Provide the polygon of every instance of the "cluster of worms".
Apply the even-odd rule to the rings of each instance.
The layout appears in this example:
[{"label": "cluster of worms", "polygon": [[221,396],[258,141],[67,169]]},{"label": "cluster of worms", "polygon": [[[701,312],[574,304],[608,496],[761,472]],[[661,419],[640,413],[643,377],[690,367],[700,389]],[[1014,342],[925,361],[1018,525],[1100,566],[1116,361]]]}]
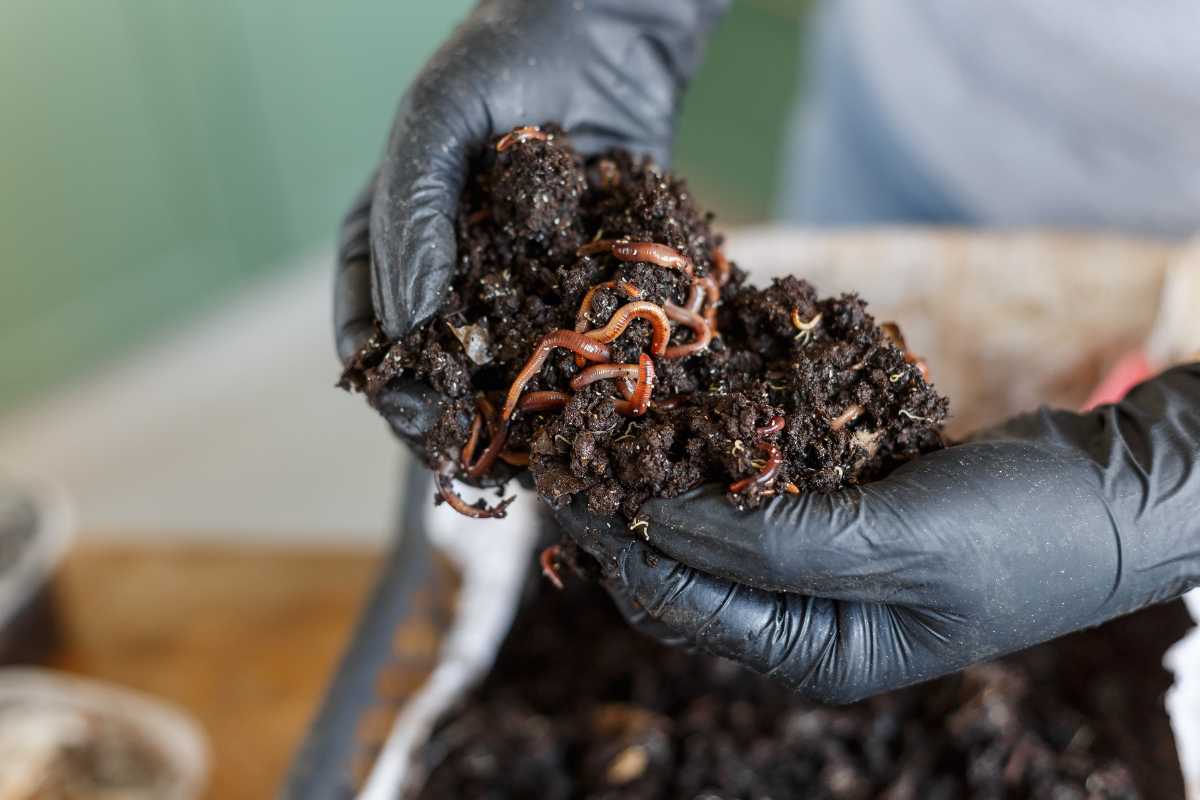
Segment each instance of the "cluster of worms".
[{"label": "cluster of worms", "polygon": [[[472,518],[503,518],[514,497],[505,498],[493,505],[467,503],[454,488],[455,479],[479,480],[490,473],[498,460],[520,468],[530,463],[530,452],[509,446],[510,428],[519,415],[561,411],[577,392],[594,383],[610,382],[615,412],[628,418],[640,418],[653,408],[667,411],[688,401],[685,395],[654,399],[656,359],[682,359],[707,350],[717,333],[717,314],[721,291],[730,278],[731,266],[718,248],[713,250],[711,275],[697,276],[692,259],[670,246],[658,242],[597,238],[576,249],[578,258],[606,256],[623,263],[643,263],[682,273],[691,281],[684,304],[651,302],[640,287],[622,278],[595,283],[584,293],[572,329],[563,328],[544,334],[505,392],[476,396],[474,414],[457,458],[445,458],[434,472],[438,494],[453,510]],[[786,425],[784,416],[776,416],[755,430],[751,446],[760,457],[749,462],[756,472],[729,484],[728,491],[735,495],[752,492],[761,496],[801,492],[793,482],[778,483],[784,457],[778,440]],[[527,390],[556,349],[572,352],[578,371],[569,381],[569,391]],[[649,351],[639,353],[636,363],[613,363],[613,345],[635,320],[644,320],[650,327]],[[494,147],[499,153],[525,141],[553,141],[554,134],[533,126],[516,128],[500,138]],[[590,327],[596,294],[606,290],[619,295],[622,303],[602,327]],[[540,555],[541,572],[556,586],[562,588],[558,567],[562,554],[558,545],[546,548]],[[906,361],[928,379],[926,363],[908,352],[898,327],[889,323],[881,326],[885,336],[904,353]],[[791,320],[799,340],[808,341],[822,321],[820,312],[805,321],[794,307]],[[859,404],[851,404],[829,423],[834,430],[844,429],[865,412]],[[682,342],[672,343],[673,333],[680,328],[691,332]],[[474,218],[491,213],[486,210],[475,213]]]},{"label": "cluster of worms", "polygon": [[[526,391],[526,387],[540,372],[550,354],[558,348],[573,352],[581,371],[569,381],[573,392],[600,381],[612,381],[621,397],[614,402],[617,413],[630,417],[642,417],[651,406],[655,377],[654,358],[681,359],[706,350],[716,333],[716,316],[721,287],[729,280],[730,266],[718,250],[714,255],[715,276],[696,276],[691,260],[671,247],[659,243],[598,239],[578,248],[577,257],[607,254],[622,262],[642,262],[682,272],[692,280],[685,305],[681,306],[668,302],[661,305],[642,299],[642,290],[628,283],[608,281],[592,286],[582,298],[574,330],[560,329],[544,335],[510,386],[499,409],[483,395],[476,398],[476,411],[457,464],[447,459],[435,473],[439,494],[456,511],[472,518],[502,518],[513,498],[508,498],[495,505],[481,507],[468,504],[452,488],[456,473],[475,480],[487,475],[498,459],[517,466],[528,465],[529,453],[506,448],[511,421],[519,414],[562,410],[573,395],[559,391]],[[645,320],[651,327],[650,353],[640,353],[637,363],[611,363],[611,345],[637,319]],[[630,301],[617,309],[605,326],[588,330],[588,319],[596,293],[602,289],[617,289]],[[672,323],[692,331],[688,342],[671,345]],[[475,457],[485,430],[489,439],[487,446]]]}]

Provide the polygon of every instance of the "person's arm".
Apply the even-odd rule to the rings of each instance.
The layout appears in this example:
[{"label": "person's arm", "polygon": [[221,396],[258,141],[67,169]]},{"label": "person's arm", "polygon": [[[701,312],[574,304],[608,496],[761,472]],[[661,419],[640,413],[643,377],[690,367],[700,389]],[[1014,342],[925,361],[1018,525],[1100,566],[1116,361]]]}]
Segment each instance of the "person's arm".
[{"label": "person's arm", "polygon": [[[617,146],[650,155],[664,167],[668,163],[680,95],[701,59],[709,31],[730,0],[486,0],[480,3],[420,73],[402,98],[378,173],[345,218],[335,280],[335,333],[339,355],[347,365],[370,336],[377,319],[388,337],[399,338],[431,317],[444,300],[456,263],[454,223],[470,157],[491,137],[523,124],[561,123],[581,153]],[[435,420],[428,387],[415,382],[393,387],[379,405],[399,436],[417,443]]]},{"label": "person's arm", "polygon": [[845,702],[931,678],[1175,597],[1200,582],[1200,363],[1176,368],[1135,388],[1123,402],[1083,414],[1046,410],[1018,417],[965,443],[921,457],[879,481],[830,495],[780,496],[758,511],[739,512],[726,501],[723,487],[704,487],[677,499],[648,501],[639,515],[649,521],[645,542],[616,521],[591,518],[580,503],[558,514],[562,525],[602,566],[606,585],[639,628],[653,622],[656,635],[741,662],[821,701]]}]

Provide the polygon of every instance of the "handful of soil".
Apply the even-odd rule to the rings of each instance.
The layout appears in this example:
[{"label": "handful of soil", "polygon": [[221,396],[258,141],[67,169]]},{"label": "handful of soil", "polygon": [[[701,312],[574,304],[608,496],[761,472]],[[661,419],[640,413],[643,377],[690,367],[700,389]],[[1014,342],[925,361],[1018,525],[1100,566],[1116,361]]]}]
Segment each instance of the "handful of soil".
[{"label": "handful of soil", "polygon": [[594,584],[569,586],[552,604],[529,597],[485,680],[442,719],[413,762],[424,783],[411,789],[408,798],[655,800],[674,798],[773,798],[925,800],[969,798],[1045,798],[1054,800],[1183,797],[1183,783],[1162,696],[1172,680],[1160,662],[1162,651],[1192,625],[1180,602],[1165,604],[962,673],[839,708],[812,704],[774,682],[721,659],[662,645],[629,628]]},{"label": "handful of soil", "polygon": [[374,336],[343,375],[342,386],[362,390],[377,408],[394,380],[415,375],[441,392],[441,417],[424,443],[426,462],[438,475],[439,497],[470,517],[502,517],[508,499],[492,507],[459,498],[451,483],[457,478],[479,485],[501,485],[521,469],[530,469],[540,497],[555,506],[583,493],[592,512],[634,518],[641,503],[649,497],[672,497],[705,482],[728,482],[730,501],[751,509],[776,493],[826,492],[880,476],[904,461],[942,445],[940,430],[949,406],[930,386],[924,362],[908,352],[896,325],[877,325],[857,295],[823,298],[805,280],[786,276],[761,289],[746,285],[744,273],[724,257],[709,215],[698,210],[683,181],[619,149],[584,160],[556,125],[516,129],[492,143],[477,159],[461,202],[457,231],[458,263],[452,286],[436,317],[397,342]]}]

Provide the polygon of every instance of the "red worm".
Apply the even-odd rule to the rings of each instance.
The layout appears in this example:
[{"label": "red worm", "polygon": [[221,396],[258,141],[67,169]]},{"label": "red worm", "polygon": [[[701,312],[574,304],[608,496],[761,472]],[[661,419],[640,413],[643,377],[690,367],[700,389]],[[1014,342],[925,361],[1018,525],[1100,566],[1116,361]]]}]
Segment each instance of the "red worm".
[{"label": "red worm", "polygon": [[469,504],[454,491],[452,478],[443,471],[439,470],[435,475],[436,482],[439,494],[455,511],[466,516],[479,519],[484,518],[504,518],[506,514],[506,508],[514,501],[514,497],[506,498],[493,507],[486,507],[480,508]]},{"label": "red worm", "polygon": [[491,468],[502,451],[506,442],[508,434],[508,426],[506,422],[493,431],[491,441],[475,463],[465,467],[465,474],[471,478],[479,478],[486,474]]},{"label": "red worm", "polygon": [[506,451],[499,452],[499,458],[509,464],[515,466],[528,466],[530,462],[530,453],[522,451]]},{"label": "red worm", "polygon": [[654,401],[654,407],[663,410],[671,410],[685,404],[690,401],[690,395],[682,394]]},{"label": "red worm", "polygon": [[597,381],[609,379],[627,378],[638,379],[639,375],[639,365],[633,364],[598,364],[585,369],[573,378],[570,383],[570,387],[576,391]]},{"label": "red worm", "polygon": [[606,281],[590,288],[584,296],[576,318],[575,331],[580,332],[586,331],[588,324],[587,317],[591,310],[595,295],[600,289],[611,288],[621,289],[629,297],[633,299],[641,297],[642,293],[637,287],[623,282],[613,281]]},{"label": "red worm", "polygon": [[[652,326],[651,352],[655,355],[663,355],[666,351],[671,332],[667,314],[661,306],[647,301],[635,301],[618,308],[605,327],[586,332],[585,336],[593,340],[607,344],[621,336],[633,319],[641,318],[650,322]],[[595,358],[589,359],[596,361],[608,361],[606,346],[604,359]],[[577,351],[581,355],[587,357],[584,353]]]},{"label": "red worm", "polygon": [[577,256],[593,255],[608,252],[621,261],[650,263],[663,268],[681,270],[691,278],[694,270],[691,260],[674,249],[666,245],[652,242],[634,242],[615,240],[600,239],[584,245],[577,249]]},{"label": "red worm", "polygon": [[460,458],[460,465],[464,470],[468,468],[473,457],[482,430],[483,422],[483,416],[482,409],[479,409],[477,403],[477,410],[472,420],[470,432],[466,442],[461,449]]},{"label": "red worm", "polygon": [[638,380],[634,391],[628,400],[620,400],[615,402],[615,410],[619,413],[626,416],[640,416],[644,415],[649,405],[655,379],[655,373],[652,360],[649,355],[643,353],[639,355]]},{"label": "red worm", "polygon": [[720,299],[718,283],[711,277],[706,276],[695,279],[691,287],[686,307],[692,312],[699,312],[703,301],[707,299],[709,307],[705,314],[710,313],[715,314],[715,309]]},{"label": "red worm", "polygon": [[785,426],[785,421],[784,416],[780,415],[772,418],[767,425],[756,429],[755,433],[758,438],[763,438],[779,432],[783,430]]},{"label": "red worm", "polygon": [[543,549],[539,557],[539,562],[542,573],[557,589],[562,590],[564,587],[559,570],[558,561],[561,555],[561,547],[558,545],[553,545]]},{"label": "red worm", "polygon": [[773,481],[782,463],[782,454],[776,445],[768,442],[762,442],[757,446],[767,454],[767,461],[761,470],[754,475],[736,482],[729,486],[729,491],[734,494],[742,493],[754,485],[764,486]]},{"label": "red worm", "polygon": [[712,251],[712,257],[718,285],[722,287],[728,282],[731,272],[730,264],[724,255],[722,249],[718,247]]},{"label": "red worm", "polygon": [[571,395],[563,392],[553,391],[533,391],[523,396],[518,403],[518,410],[525,412],[537,412],[549,410],[560,410],[571,400]]},{"label": "red worm", "polygon": [[707,320],[695,312],[668,303],[663,307],[667,317],[693,330],[695,336],[691,342],[666,348],[664,355],[668,358],[673,359],[684,358],[707,348],[712,338],[712,329]]},{"label": "red worm", "polygon": [[928,366],[924,359],[915,355],[909,351],[904,337],[898,325],[894,322],[885,322],[880,325],[881,330],[886,338],[890,340],[903,354],[905,362],[915,367],[927,383],[930,375]]},{"label": "red worm", "polygon": [[551,135],[541,130],[535,126],[526,126],[515,129],[506,134],[496,143],[496,152],[502,152],[514,144],[530,140],[538,140],[545,141],[551,138]]},{"label": "red worm", "polygon": [[557,348],[566,348],[591,361],[604,362],[610,359],[610,351],[606,341],[598,341],[599,337],[591,337],[574,331],[556,330],[543,337],[532,355],[520,372],[510,388],[500,416],[500,421],[506,423],[517,409],[517,404],[526,385],[539,372],[550,352]]}]

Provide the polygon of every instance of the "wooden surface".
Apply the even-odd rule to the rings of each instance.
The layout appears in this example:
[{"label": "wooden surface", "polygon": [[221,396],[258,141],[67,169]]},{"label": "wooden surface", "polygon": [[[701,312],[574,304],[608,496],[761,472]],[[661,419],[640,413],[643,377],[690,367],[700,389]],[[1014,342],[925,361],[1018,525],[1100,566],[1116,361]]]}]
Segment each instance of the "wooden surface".
[{"label": "wooden surface", "polygon": [[380,555],[371,552],[210,546],[82,545],[70,555],[56,590],[65,632],[63,647],[50,666],[113,682],[170,700],[194,716],[209,737],[213,768],[206,797],[228,800],[272,797],[323,693],[371,583]]}]

